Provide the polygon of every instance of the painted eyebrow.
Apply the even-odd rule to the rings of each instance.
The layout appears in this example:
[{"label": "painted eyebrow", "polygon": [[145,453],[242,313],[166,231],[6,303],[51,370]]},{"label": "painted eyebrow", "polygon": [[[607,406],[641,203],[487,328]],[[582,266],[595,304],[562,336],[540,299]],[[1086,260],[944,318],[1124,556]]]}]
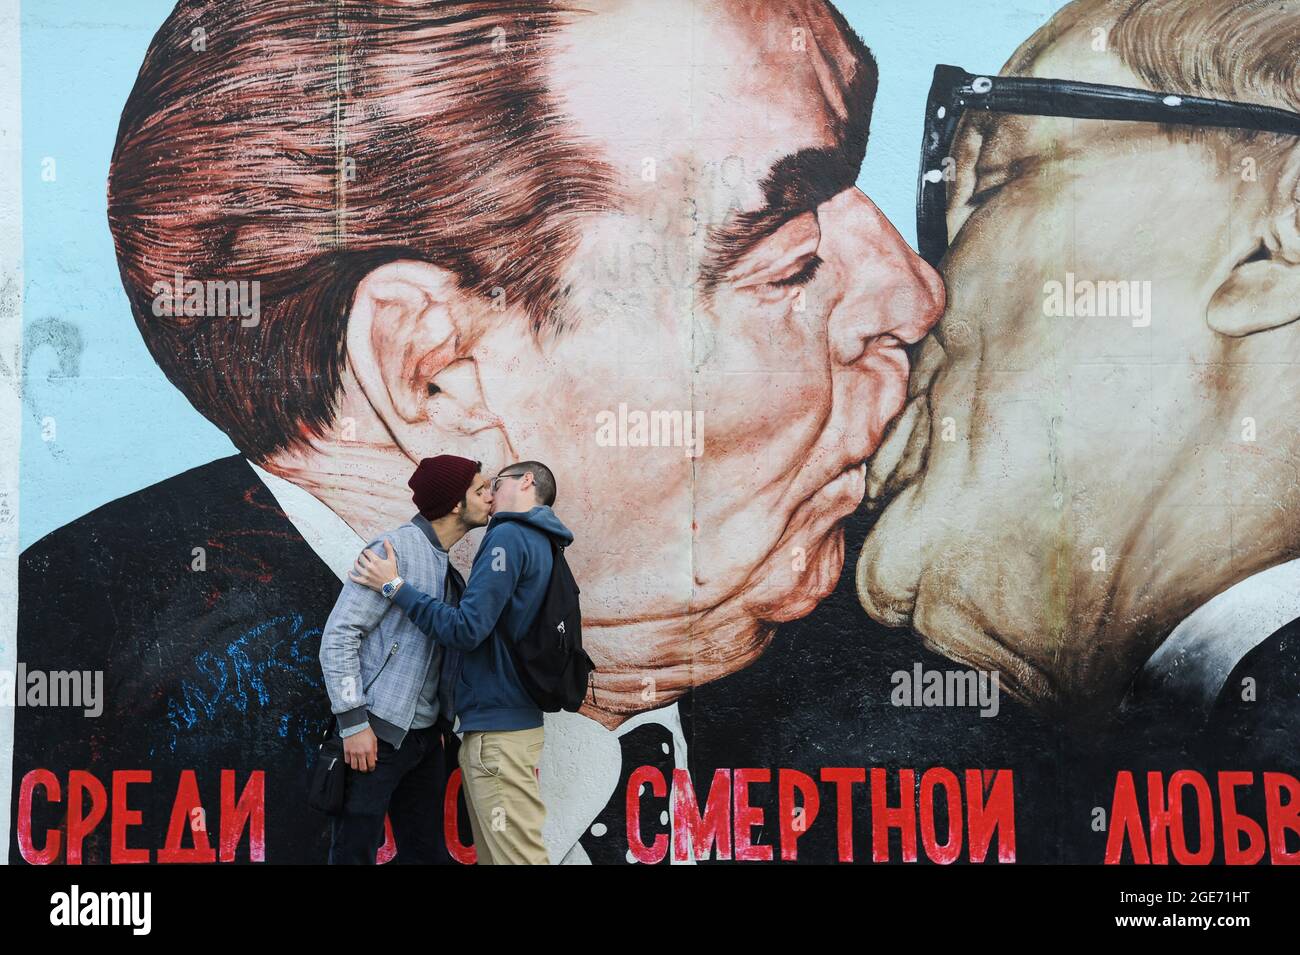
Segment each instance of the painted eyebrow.
[{"label": "painted eyebrow", "polygon": [[736,213],[726,223],[709,228],[705,242],[705,256],[700,268],[700,278],[704,294],[710,294],[742,257],[791,218],[811,210],[856,183],[858,163],[851,161],[844,147],[804,148],[778,160],[763,179],[761,186],[765,199],[763,207],[755,211]]}]

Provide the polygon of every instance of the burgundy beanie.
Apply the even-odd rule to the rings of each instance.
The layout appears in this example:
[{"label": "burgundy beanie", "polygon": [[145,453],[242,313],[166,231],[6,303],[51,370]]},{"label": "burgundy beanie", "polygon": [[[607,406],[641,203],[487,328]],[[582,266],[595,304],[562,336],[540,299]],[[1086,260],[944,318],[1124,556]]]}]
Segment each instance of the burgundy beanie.
[{"label": "burgundy beanie", "polygon": [[481,466],[480,462],[453,455],[440,455],[435,457],[422,459],[407,483],[413,492],[413,501],[422,516],[429,520],[437,519],[449,513],[455,505],[463,500]]}]

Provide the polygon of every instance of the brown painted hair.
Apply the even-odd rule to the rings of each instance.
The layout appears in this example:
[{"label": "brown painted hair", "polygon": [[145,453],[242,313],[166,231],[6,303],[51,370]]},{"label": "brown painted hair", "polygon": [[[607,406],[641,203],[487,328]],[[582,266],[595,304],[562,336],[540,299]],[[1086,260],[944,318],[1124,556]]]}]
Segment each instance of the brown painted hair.
[{"label": "brown painted hair", "polygon": [[[535,331],[555,324],[564,302],[562,267],[577,245],[582,216],[609,207],[615,175],[574,135],[544,83],[548,40],[578,10],[545,0],[442,2],[435,0],[181,0],[153,39],[123,113],[109,171],[108,214],[123,282],[144,341],[170,381],[243,452],[259,460],[322,432],[332,421],[341,382],[346,324],[356,286],[370,270],[396,259],[419,259],[452,270],[467,291],[524,307]],[[246,328],[237,317],[155,315],[153,285],[179,273],[188,281],[260,281],[260,322]]]}]

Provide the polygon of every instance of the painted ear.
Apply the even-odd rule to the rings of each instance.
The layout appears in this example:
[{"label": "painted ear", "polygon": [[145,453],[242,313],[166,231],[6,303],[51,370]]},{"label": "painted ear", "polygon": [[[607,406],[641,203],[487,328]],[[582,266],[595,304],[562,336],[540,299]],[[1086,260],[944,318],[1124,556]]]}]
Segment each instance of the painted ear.
[{"label": "painted ear", "polygon": [[1214,330],[1228,336],[1239,337],[1282,327],[1300,318],[1300,146],[1287,155],[1256,247],[1235,266],[1213,296],[1207,312],[1207,321]]},{"label": "painted ear", "polygon": [[480,458],[501,456],[505,442],[502,421],[487,408],[473,355],[483,306],[461,289],[454,273],[431,263],[399,260],[379,267],[364,277],[355,294],[347,332],[348,359],[369,402],[405,449],[435,448]]},{"label": "painted ear", "polygon": [[439,392],[438,376],[457,360],[458,338],[468,331],[461,293],[452,272],[426,262],[398,261],[380,266],[365,277],[358,285],[349,319],[347,338],[349,360],[371,402],[379,410],[388,405],[404,423],[413,423],[427,416],[427,398]]}]

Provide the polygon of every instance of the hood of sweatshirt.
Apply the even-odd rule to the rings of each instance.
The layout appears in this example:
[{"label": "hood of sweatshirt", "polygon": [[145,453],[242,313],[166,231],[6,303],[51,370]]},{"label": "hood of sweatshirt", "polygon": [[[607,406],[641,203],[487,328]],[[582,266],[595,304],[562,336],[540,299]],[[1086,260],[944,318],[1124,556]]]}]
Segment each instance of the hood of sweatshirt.
[{"label": "hood of sweatshirt", "polygon": [[550,507],[545,505],[538,505],[525,512],[499,512],[493,515],[488,525],[489,529],[497,522],[506,521],[515,521],[529,525],[545,533],[562,546],[566,546],[573,541],[573,534],[559,519]]}]

